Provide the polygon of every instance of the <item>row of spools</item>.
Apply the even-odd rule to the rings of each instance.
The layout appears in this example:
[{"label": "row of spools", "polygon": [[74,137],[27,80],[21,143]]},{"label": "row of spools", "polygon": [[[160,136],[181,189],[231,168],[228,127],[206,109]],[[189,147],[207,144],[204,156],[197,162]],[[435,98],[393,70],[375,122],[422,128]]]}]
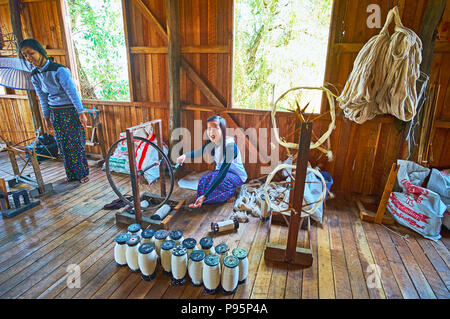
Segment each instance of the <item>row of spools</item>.
[{"label": "row of spools", "polygon": [[128,227],[128,232],[118,234],[115,239],[114,258],[116,263],[121,266],[128,266],[131,271],[140,271],[142,279],[148,281],[154,279],[157,273],[157,264],[161,264],[164,274],[172,277],[171,284],[176,285],[183,285],[189,276],[193,286],[204,286],[206,294],[215,294],[221,286],[223,294],[232,294],[236,291],[237,285],[245,282],[248,272],[248,251],[241,248],[236,248],[229,254],[230,250],[228,245],[224,243],[217,245],[213,248],[213,239],[209,237],[204,237],[200,239],[198,248],[197,241],[193,238],[184,239],[182,230],[174,230],[170,232],[163,230],[156,231],[149,229],[142,230],[140,224],[133,224]]}]

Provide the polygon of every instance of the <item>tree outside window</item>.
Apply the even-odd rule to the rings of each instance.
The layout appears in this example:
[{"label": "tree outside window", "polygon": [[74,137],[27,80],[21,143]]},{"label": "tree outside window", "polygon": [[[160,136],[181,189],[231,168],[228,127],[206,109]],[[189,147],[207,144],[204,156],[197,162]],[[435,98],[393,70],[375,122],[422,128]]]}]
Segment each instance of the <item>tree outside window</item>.
[{"label": "tree outside window", "polygon": [[[323,86],[329,33],[331,18],[332,0],[235,0],[235,20],[233,92],[233,106],[238,108],[253,109],[269,109],[272,98],[273,86],[275,85],[275,99],[290,88],[300,86]],[[295,99],[301,107],[309,104],[306,112],[320,112],[322,92],[318,91],[305,90],[297,92],[302,95],[292,96],[285,102],[295,106]],[[284,107],[290,109],[290,105]]]},{"label": "tree outside window", "polygon": [[127,67],[126,49],[122,13],[121,0],[67,0],[69,14],[71,26],[71,34],[78,71],[82,99],[109,100],[113,101],[122,100],[130,101]]}]

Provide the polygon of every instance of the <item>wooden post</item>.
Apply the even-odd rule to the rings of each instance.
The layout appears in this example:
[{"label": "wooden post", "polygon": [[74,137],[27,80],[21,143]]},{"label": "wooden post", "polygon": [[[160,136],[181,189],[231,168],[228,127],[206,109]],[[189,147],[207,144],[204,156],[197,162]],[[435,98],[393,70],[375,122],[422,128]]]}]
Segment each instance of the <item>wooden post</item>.
[{"label": "wooden post", "polygon": [[[10,207],[8,196],[8,194],[6,184],[4,179],[0,179],[0,193],[2,193],[4,194],[4,198],[2,201],[0,198],[0,207],[2,210],[7,209],[11,208]],[[3,204],[2,202],[3,200]],[[4,208],[3,206],[4,204]]]},{"label": "wooden post", "polygon": [[400,167],[401,166],[396,163],[394,163],[391,168],[385,187],[381,200],[379,204],[375,218],[375,223],[381,224],[383,220],[387,205],[388,201],[396,180],[397,178],[398,171]]},{"label": "wooden post", "polygon": [[130,174],[132,190],[133,198],[134,213],[136,220],[136,222],[140,224],[142,220],[142,213],[140,201],[140,196],[139,185],[136,166],[135,150],[134,143],[134,137],[132,129],[127,129],[126,132],[127,143],[127,147],[129,162]]},{"label": "wooden post", "polygon": [[[157,127],[155,131],[155,137],[156,141],[158,141],[159,146],[164,153],[163,141],[162,130],[162,124],[161,120],[157,120],[155,124],[157,125]],[[166,196],[166,192],[165,173],[165,169],[164,165],[159,165],[160,179],[160,188],[161,196]],[[158,154],[160,162],[162,159]]]},{"label": "wooden post", "polygon": [[[38,193],[42,195],[43,194],[45,193],[45,186],[40,169],[36,154],[34,148],[33,151],[29,153],[34,172],[37,185]],[[35,143],[36,146],[37,142],[37,140]]]},{"label": "wooden post", "polygon": [[[420,71],[430,76],[434,51],[435,42],[438,31],[437,30],[445,10],[447,0],[435,0],[428,2],[425,11],[421,24],[419,35],[422,42],[422,61],[420,67]],[[414,119],[407,123],[406,131],[409,131],[409,128],[416,123],[415,119],[419,119],[423,122],[423,115],[425,104],[417,113]],[[408,160],[417,159],[416,149],[417,145],[412,144]],[[423,125],[415,127],[414,132],[415,136],[420,136],[420,130],[423,129]],[[417,94],[419,95],[420,83],[416,83]],[[418,101],[417,105],[423,104],[419,101]],[[421,100],[422,100],[426,97],[422,96]]]},{"label": "wooden post", "polygon": [[179,140],[172,140],[172,134],[175,128],[181,128],[181,116],[182,112],[181,108],[180,91],[180,77],[181,59],[178,12],[178,0],[166,0],[167,24],[168,46],[168,59],[170,102],[169,129],[169,149],[172,149],[174,145]]},{"label": "wooden post", "polygon": [[[23,40],[22,27],[21,19],[20,14],[20,1],[16,0],[9,0],[10,18],[13,31],[18,43]],[[27,95],[31,113],[34,129],[36,132],[39,128],[43,128],[42,122],[37,101],[36,94],[34,91],[27,91]],[[20,57],[20,52],[17,51],[17,56]]]},{"label": "wooden post", "polygon": [[294,207],[295,211],[291,211],[291,212],[286,250],[286,261],[291,262],[295,260],[298,235],[299,228],[302,220],[301,215],[303,202],[305,182],[307,171],[310,148],[312,129],[312,123],[308,123],[302,122],[299,141],[299,149],[297,157],[296,171],[294,191],[294,196],[290,198],[291,205]]}]

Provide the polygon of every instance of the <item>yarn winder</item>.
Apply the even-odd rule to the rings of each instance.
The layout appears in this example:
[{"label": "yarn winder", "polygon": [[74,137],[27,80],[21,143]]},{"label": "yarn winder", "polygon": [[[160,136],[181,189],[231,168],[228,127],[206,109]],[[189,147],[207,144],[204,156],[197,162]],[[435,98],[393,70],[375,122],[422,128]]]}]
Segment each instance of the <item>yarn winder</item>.
[{"label": "yarn winder", "polygon": [[[137,223],[145,227],[152,225],[156,229],[161,228],[168,229],[168,224],[172,216],[179,210],[184,202],[184,200],[178,200],[170,199],[174,185],[174,171],[177,167],[172,165],[169,159],[162,149],[163,142],[162,135],[162,121],[158,119],[132,127],[126,129],[126,136],[113,143],[107,153],[105,161],[105,169],[108,180],[113,190],[127,205],[116,213],[116,222],[126,224]],[[119,185],[111,169],[111,158],[116,147],[121,144],[126,144],[128,158],[132,196],[132,201],[125,196],[130,189]],[[148,188],[143,188],[145,173],[156,166],[159,166],[159,184],[160,194],[150,193]],[[139,166],[136,160],[136,151],[135,143],[139,143],[139,148],[156,150],[158,158],[156,161],[151,161],[138,169]],[[139,136],[135,136],[135,132],[151,126],[154,138],[157,142],[159,146],[150,140]],[[169,188],[167,189],[165,173],[167,169],[170,180]],[[154,211],[154,213],[151,217],[143,215],[143,211],[145,212]],[[144,207],[141,205],[144,201],[149,204]]]}]

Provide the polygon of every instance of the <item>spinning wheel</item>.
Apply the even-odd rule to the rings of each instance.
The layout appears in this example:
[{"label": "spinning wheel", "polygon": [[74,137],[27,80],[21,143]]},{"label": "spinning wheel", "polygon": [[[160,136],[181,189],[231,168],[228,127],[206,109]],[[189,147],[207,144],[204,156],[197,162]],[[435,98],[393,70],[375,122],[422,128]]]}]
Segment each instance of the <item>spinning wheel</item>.
[{"label": "spinning wheel", "polygon": [[[272,208],[272,211],[282,215],[289,228],[287,242],[286,246],[272,243],[270,241],[270,227],[265,250],[265,258],[272,261],[278,261],[301,265],[311,266],[313,260],[309,230],[309,215],[313,214],[325,199],[327,189],[325,181],[321,173],[317,170],[310,168],[308,164],[310,149],[317,149],[326,154],[331,161],[332,156],[331,151],[320,146],[329,138],[334,127],[335,119],[335,107],[333,95],[329,90],[323,87],[297,87],[288,90],[279,97],[272,105],[272,122],[278,143],[286,148],[293,162],[296,157],[296,165],[286,164],[281,164],[277,166],[267,178],[263,188],[267,205]],[[331,119],[327,132],[318,138],[313,133],[313,121],[328,114],[328,112],[317,116],[311,121],[305,118],[304,112],[307,106],[301,111],[297,99],[295,99],[296,109],[290,112],[296,113],[297,122],[300,122],[299,133],[299,143],[294,143],[286,142],[285,138],[280,138],[277,131],[276,120],[275,116],[278,103],[287,97],[289,93],[301,90],[321,90],[326,92],[330,107],[329,112]],[[290,190],[289,202],[281,200],[279,204],[275,203],[267,191],[268,187],[272,179],[277,172],[284,169],[291,169],[288,173],[290,179],[283,184]],[[304,203],[304,196],[305,184],[310,182],[306,180],[307,172],[311,172],[319,179],[322,184],[322,193],[318,200],[314,203]],[[306,216],[308,223],[308,242],[307,246],[303,248],[297,247],[297,242],[299,229]],[[288,149],[298,149],[297,155],[292,156]],[[273,215],[270,223],[274,222]],[[314,135],[315,141],[311,140]],[[295,173],[291,172],[295,169]],[[312,181],[316,183],[319,181]]]},{"label": "spinning wheel", "polygon": [[[160,195],[164,198],[159,203],[149,202],[148,207],[142,207],[142,211],[149,210],[153,210],[157,209],[166,203],[169,199],[172,193],[174,186],[174,180],[173,167],[165,153],[155,144],[146,138],[135,136],[133,139],[133,143],[139,148],[145,150],[147,153],[154,152],[158,153],[157,160],[145,162],[145,166],[142,166],[136,169],[137,184],[139,182],[139,197],[142,198],[144,194],[153,193],[154,185],[146,180],[146,174],[155,168],[160,167],[163,175],[167,169],[170,180],[170,184],[168,191],[162,191]],[[107,153],[105,164],[105,169],[107,178],[113,190],[119,198],[129,206],[133,206],[132,194],[129,193],[132,189],[132,181],[133,177],[131,174],[127,176],[113,171],[113,169],[117,164],[117,160],[112,156],[117,147],[121,145],[124,146],[127,144],[127,138],[122,138],[113,143]],[[124,167],[131,172],[132,170],[130,163],[128,163],[128,167]]]},{"label": "spinning wheel", "polygon": [[[170,199],[174,186],[174,171],[179,165],[173,166],[168,157],[162,150],[162,121],[158,119],[126,129],[126,137],[120,139],[113,143],[107,153],[105,160],[105,169],[108,180],[114,192],[127,205],[123,210],[116,212],[116,221],[124,224],[138,223],[144,226],[151,225],[156,228],[167,228],[171,218],[181,207],[184,200]],[[144,131],[147,138],[136,136]],[[159,177],[159,195],[156,181]],[[148,127],[152,127],[152,133],[147,132]],[[170,180],[167,186],[166,182],[167,174]]]},{"label": "spinning wheel", "polygon": [[[328,126],[328,130],[323,135],[319,137],[312,130],[312,139],[310,149],[316,149],[326,154],[330,161],[332,158],[332,154],[329,143],[329,138],[335,126],[335,121],[336,117],[335,112],[335,103],[334,99],[337,96],[328,89],[324,87],[294,87],[284,92],[272,105],[271,115],[274,132],[275,137],[278,143],[287,149],[289,155],[291,156],[290,149],[299,149],[299,143],[286,142],[286,138],[299,132],[300,128],[297,129],[287,137],[280,137],[278,133],[275,116],[278,108],[286,109],[288,111],[295,114],[297,120],[296,123],[313,122],[328,115],[330,116],[331,120]],[[305,112],[309,105],[308,103],[301,109],[298,101],[298,97],[304,90],[313,91],[325,91],[330,108],[329,111],[318,115],[311,119],[311,115],[307,116]],[[288,108],[280,106],[283,103],[288,103],[290,107]],[[328,143],[327,149],[322,146],[327,139]],[[295,100],[295,105],[291,105],[294,104],[291,100]]]}]

